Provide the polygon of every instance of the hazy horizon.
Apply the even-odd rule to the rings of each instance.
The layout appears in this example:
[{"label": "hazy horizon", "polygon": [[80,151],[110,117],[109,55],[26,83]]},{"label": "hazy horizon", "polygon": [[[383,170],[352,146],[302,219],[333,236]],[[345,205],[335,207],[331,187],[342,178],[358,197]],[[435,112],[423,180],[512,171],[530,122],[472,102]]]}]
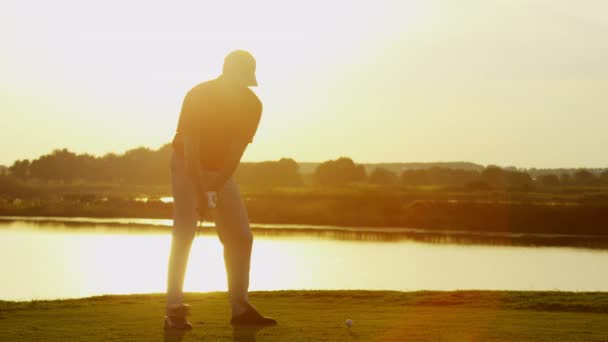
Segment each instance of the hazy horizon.
[{"label": "hazy horizon", "polygon": [[171,140],[184,93],[195,84],[218,75],[225,54],[236,47],[250,50],[258,60],[259,87],[254,89],[265,105],[258,134],[245,154],[244,161],[276,160],[286,155],[298,161],[323,161],[347,155],[358,163],[401,162],[469,162],[528,168],[607,168],[608,118],[608,30],[608,3],[596,0],[579,3],[563,0],[482,1],[412,0],[357,3],[347,1],[292,3],[270,1],[229,3],[200,1],[158,4],[141,1],[90,3],[66,0],[52,2],[5,1],[0,12],[0,35],[3,52],[0,56],[0,118],[2,125],[0,165],[10,166],[16,159],[34,159],[57,148],[98,155],[147,145],[154,149]]},{"label": "hazy horizon", "polygon": [[[571,167],[566,166],[554,167],[546,167],[525,166],[510,164],[484,164],[476,161],[466,160],[413,160],[391,161],[376,161],[372,162],[366,161],[362,161],[354,159],[346,154],[338,156],[332,159],[344,157],[353,159],[356,164],[365,164],[369,165],[374,164],[421,164],[464,163],[468,163],[484,167],[491,166],[497,166],[505,168],[515,167],[519,169],[590,169],[608,169],[608,166],[592,167],[577,166]],[[299,164],[309,163],[312,164],[319,164],[331,159],[319,160],[299,160],[290,156],[282,156],[274,159],[248,160],[243,160],[243,162],[257,162],[276,161],[282,158],[290,158],[294,160]],[[136,146],[123,151],[114,151],[98,154],[83,152],[82,153],[98,158],[110,153],[114,154],[121,155],[130,150],[141,148],[145,148],[156,151],[166,144],[164,144],[156,148],[145,146]],[[52,151],[32,158],[19,158],[14,161],[26,159],[32,161],[44,155],[52,154]],[[0,166],[9,167],[13,164],[12,163],[0,164]],[[66,149],[73,153],[82,154],[67,148]],[[62,147],[53,150],[61,150],[66,147]]]}]

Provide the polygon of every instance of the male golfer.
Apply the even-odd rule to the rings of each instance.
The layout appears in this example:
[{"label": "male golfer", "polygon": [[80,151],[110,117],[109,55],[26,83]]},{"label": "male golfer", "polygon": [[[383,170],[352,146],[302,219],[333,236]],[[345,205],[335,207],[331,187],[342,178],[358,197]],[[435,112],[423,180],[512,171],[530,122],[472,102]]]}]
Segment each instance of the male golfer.
[{"label": "male golfer", "polygon": [[248,301],[249,272],[253,237],[250,229],[248,215],[233,174],[247,145],[253,140],[261,115],[262,105],[259,99],[248,87],[258,85],[255,74],[256,62],[252,55],[245,51],[235,50],[225,57],[222,75],[217,78],[197,85],[188,92],[184,100],[173,145],[173,152],[171,160],[174,221],[168,272],[166,314],[164,324],[165,329],[192,329],[186,317],[190,307],[183,303],[183,283],[190,249],[196,231],[198,219],[210,211],[214,211],[217,233],[223,245],[229,297],[232,313],[231,325],[276,325],[276,321],[261,315]]}]

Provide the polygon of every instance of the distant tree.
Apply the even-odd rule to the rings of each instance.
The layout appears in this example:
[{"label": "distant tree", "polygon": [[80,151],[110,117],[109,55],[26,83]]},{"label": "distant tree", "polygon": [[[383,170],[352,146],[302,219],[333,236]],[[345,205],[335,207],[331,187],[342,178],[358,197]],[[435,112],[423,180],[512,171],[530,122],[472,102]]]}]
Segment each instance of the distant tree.
[{"label": "distant tree", "polygon": [[293,159],[289,158],[282,158],[277,162],[275,182],[279,185],[292,186],[298,186],[302,185],[302,179],[301,175],[299,171],[299,166],[297,162]]},{"label": "distant tree", "polygon": [[89,178],[91,181],[104,182],[113,182],[118,183],[124,181],[124,177],[121,166],[121,160],[119,155],[113,153],[109,153],[101,157],[97,158],[96,162],[97,166],[95,170],[90,173]]},{"label": "distant tree", "polygon": [[462,186],[474,180],[479,176],[478,172],[471,170],[456,169],[441,167],[433,167],[427,170],[428,182],[433,185],[454,186]]},{"label": "distant tree", "polygon": [[376,167],[372,172],[369,177],[369,182],[373,184],[382,185],[396,185],[399,181],[399,177],[393,172],[381,167]]},{"label": "distant tree", "polygon": [[600,183],[604,185],[608,185],[608,170],[604,170],[600,175],[599,177],[600,181]]},{"label": "distant tree", "polygon": [[429,184],[436,185],[448,185],[452,183],[452,174],[451,169],[439,167],[432,167],[426,170],[428,181]]},{"label": "distant tree", "polygon": [[148,148],[141,147],[127,151],[120,159],[119,163],[119,167],[124,180],[128,183],[135,184],[157,184],[160,182],[164,183],[169,181],[169,159],[170,151],[166,144],[156,152]]},{"label": "distant tree", "polygon": [[591,185],[596,181],[596,177],[594,174],[587,170],[583,169],[578,171],[574,173],[573,178],[574,182],[578,185]]},{"label": "distant tree", "polygon": [[260,187],[302,186],[302,178],[299,172],[299,165],[292,158],[283,158],[278,161],[270,161],[251,163],[241,163],[237,169],[236,176],[239,182],[244,185]]},{"label": "distant tree", "polygon": [[50,155],[44,155],[37,159],[31,162],[30,169],[31,176],[43,180],[49,180],[72,181],[82,174],[82,161],[77,156],[77,155],[65,149],[58,149],[53,151]]},{"label": "distant tree", "polygon": [[480,175],[480,181],[485,183],[492,187],[506,187],[505,171],[498,166],[490,165],[483,170]]},{"label": "distant tree", "polygon": [[559,175],[560,183],[562,186],[572,185],[573,181],[572,175],[568,173],[562,173]]},{"label": "distant tree", "polygon": [[528,189],[533,185],[533,181],[530,175],[526,172],[522,171],[518,171],[514,168],[509,168],[508,171],[497,166],[490,165],[480,173],[479,182],[485,183],[494,188],[509,188]]},{"label": "distant tree", "polygon": [[512,170],[505,172],[505,177],[507,186],[513,188],[527,189],[531,187],[533,183],[531,176],[527,173],[522,171],[515,171]]},{"label": "distant tree", "polygon": [[29,175],[30,161],[26,159],[24,160],[18,160],[14,162],[12,166],[9,167],[9,174],[17,178],[24,180],[29,177]]},{"label": "distant tree", "polygon": [[341,157],[336,160],[332,160],[324,162],[318,165],[315,171],[314,176],[316,182],[321,185],[328,186],[335,186],[346,185],[351,183],[364,181],[366,178],[366,174],[363,165],[356,165],[351,158]]},{"label": "distant tree", "polygon": [[418,169],[416,170],[404,170],[401,174],[401,180],[403,185],[408,186],[412,186],[429,185],[431,184],[428,173],[427,169]]},{"label": "distant tree", "polygon": [[549,187],[553,187],[558,186],[562,183],[560,183],[560,179],[557,175],[553,174],[545,174],[547,175],[542,175],[539,177],[539,181],[542,186]]},{"label": "distant tree", "polygon": [[171,153],[171,147],[169,143],[157,150],[151,150],[147,148],[138,148],[130,150],[121,155],[109,154],[102,157],[97,157],[86,154],[77,155],[65,149],[54,150],[51,154],[44,155],[30,162],[26,161],[17,161],[12,167],[11,174],[21,178],[30,176],[42,180],[55,180],[71,182],[77,180],[84,180],[94,182],[125,182],[135,184],[160,184],[169,182],[169,161]]},{"label": "distant tree", "polygon": [[432,185],[449,186],[463,186],[476,180],[479,176],[479,172],[472,170],[458,169],[434,166],[427,169],[420,169],[404,170],[401,174],[401,180],[403,185],[408,186]]}]

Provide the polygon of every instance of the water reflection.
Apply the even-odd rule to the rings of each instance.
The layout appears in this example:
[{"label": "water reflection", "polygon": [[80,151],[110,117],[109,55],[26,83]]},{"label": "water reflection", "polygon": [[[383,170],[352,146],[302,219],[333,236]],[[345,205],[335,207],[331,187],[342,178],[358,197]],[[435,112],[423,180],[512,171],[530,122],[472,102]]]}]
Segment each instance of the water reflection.
[{"label": "water reflection", "polygon": [[169,197],[171,196],[167,197],[138,197],[134,198],[135,201],[140,202],[145,202],[159,201],[163,203],[173,203],[173,197]]},{"label": "water reflection", "polygon": [[588,248],[595,249],[608,249],[608,237],[572,236],[559,235],[509,234],[483,234],[472,232],[434,232],[430,231],[410,232],[382,232],[335,230],[323,230],[273,229],[254,229],[257,236],[270,236],[287,238],[297,236],[310,236],[316,238],[349,241],[365,241],[390,242],[411,241],[436,244],[488,245],[493,246],[517,246],[540,247],[544,246]]},{"label": "water reflection", "polygon": [[[450,230],[450,231],[403,228],[345,227],[304,225],[270,224],[252,224],[252,228],[256,236],[287,238],[301,238],[305,237],[346,241],[397,242],[410,241],[437,244],[456,244],[473,245],[547,247],[572,247],[596,249],[608,249],[608,236],[571,235],[555,234],[488,233],[469,231]],[[97,228],[103,231],[108,230],[118,233],[150,233],[169,232],[173,220],[155,219],[149,219],[81,218],[41,217],[0,217],[0,228],[10,225],[33,224],[38,227],[48,229],[62,230],[69,228],[89,230]],[[202,222],[197,234],[215,234],[212,222]]]},{"label": "water reflection", "polygon": [[[465,235],[448,236],[414,233],[368,232],[340,230],[257,228],[253,251],[250,290],[316,289],[425,290],[479,289],[516,290],[607,291],[608,251],[599,249],[576,248],[512,246],[511,236],[494,236],[476,244],[465,244],[461,241],[477,241]],[[170,237],[167,227],[134,226],[93,223],[62,222],[5,220],[0,222],[0,266],[4,273],[0,286],[0,300],[17,300],[64,298],[108,294],[158,293],[165,291],[167,257],[169,253]],[[224,291],[226,286],[222,247],[211,228],[203,228],[193,247],[184,289],[189,292]],[[486,241],[498,241],[497,245],[488,245]]]}]

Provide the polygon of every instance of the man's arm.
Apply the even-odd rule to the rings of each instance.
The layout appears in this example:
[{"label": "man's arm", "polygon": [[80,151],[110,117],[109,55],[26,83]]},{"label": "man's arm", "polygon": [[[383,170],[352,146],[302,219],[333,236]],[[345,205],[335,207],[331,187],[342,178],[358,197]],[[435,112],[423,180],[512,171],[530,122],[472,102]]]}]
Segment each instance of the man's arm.
[{"label": "man's arm", "polygon": [[[200,148],[198,140],[194,135],[187,131],[183,134],[184,154],[185,165],[187,173],[195,187],[195,191],[199,200],[199,206],[206,202],[200,201],[207,198],[205,196],[206,187],[204,183],[203,185],[200,164]],[[199,208],[200,210],[205,208]]]},{"label": "man's arm", "polygon": [[219,191],[233,174],[239,163],[245,150],[250,142],[252,142],[260,120],[262,111],[262,106],[261,102],[257,97],[250,89],[246,89],[247,94],[245,100],[246,104],[243,109],[245,109],[241,118],[239,118],[237,128],[229,145],[223,165],[219,171],[216,178],[209,183],[208,191]]},{"label": "man's arm", "polygon": [[216,178],[209,183],[208,191],[218,191],[223,187],[226,182],[232,175],[237,167],[246,148],[249,143],[248,139],[241,137],[232,139],[230,144],[222,167],[218,172],[218,174]]}]

